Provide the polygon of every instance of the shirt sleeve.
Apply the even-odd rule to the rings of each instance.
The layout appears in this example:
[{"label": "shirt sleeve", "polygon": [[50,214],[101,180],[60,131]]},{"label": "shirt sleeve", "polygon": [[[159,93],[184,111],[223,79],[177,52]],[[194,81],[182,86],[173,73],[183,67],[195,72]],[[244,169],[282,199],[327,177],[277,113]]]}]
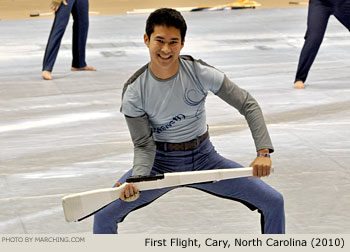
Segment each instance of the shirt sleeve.
[{"label": "shirt sleeve", "polygon": [[257,102],[246,90],[242,89],[232,82],[225,76],[223,83],[220,89],[216,94],[218,96],[226,102],[237,109],[241,114],[245,116],[254,140],[257,151],[263,149],[269,149],[271,154],[274,150],[264,119],[261,109]]},{"label": "shirt sleeve", "polygon": [[224,79],[224,73],[213,67],[209,65],[201,60],[196,60],[195,65],[196,74],[200,83],[205,91],[210,91],[216,94],[219,90],[220,89]]},{"label": "shirt sleeve", "polygon": [[145,111],[143,109],[141,97],[142,97],[140,93],[141,93],[139,86],[136,82],[127,86],[126,90],[123,95],[121,108],[121,112],[125,115],[131,117],[139,117],[145,115]]},{"label": "shirt sleeve", "polygon": [[156,150],[156,146],[154,141],[152,137],[152,132],[149,126],[147,115],[143,115],[145,116],[134,118],[126,116],[125,117],[129,130],[134,147],[134,155],[132,176],[138,176],[140,175],[145,176],[149,175],[153,166]]}]

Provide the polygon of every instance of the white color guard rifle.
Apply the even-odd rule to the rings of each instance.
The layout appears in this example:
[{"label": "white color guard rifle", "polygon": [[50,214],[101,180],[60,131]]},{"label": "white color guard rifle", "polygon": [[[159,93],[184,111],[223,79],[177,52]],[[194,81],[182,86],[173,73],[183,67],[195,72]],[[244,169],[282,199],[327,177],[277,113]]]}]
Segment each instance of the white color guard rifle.
[{"label": "white color guard rifle", "polygon": [[127,179],[125,183],[118,187],[93,190],[79,193],[71,194],[62,198],[62,202],[65,218],[67,222],[80,221],[92,215],[107,205],[116,200],[119,199],[121,192],[128,183],[134,183],[139,191],[164,188],[169,187],[192,184],[198,183],[218,181],[228,179],[252,176],[253,167],[248,167],[246,168],[233,168],[180,172],[175,172],[153,175],[155,176],[149,176],[131,177]]}]

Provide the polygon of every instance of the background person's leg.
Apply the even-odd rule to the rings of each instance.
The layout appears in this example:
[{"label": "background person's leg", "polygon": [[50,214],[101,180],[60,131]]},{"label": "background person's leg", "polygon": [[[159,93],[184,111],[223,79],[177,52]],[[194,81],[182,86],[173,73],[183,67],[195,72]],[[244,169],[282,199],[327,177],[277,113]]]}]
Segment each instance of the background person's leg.
[{"label": "background person's leg", "polygon": [[336,5],[334,9],[334,15],[350,32],[350,0],[342,0],[344,1],[339,1],[339,4]]},{"label": "background person's leg", "polygon": [[89,0],[77,0],[73,6],[72,10],[72,14],[74,22],[73,23],[72,46],[72,54],[73,58],[72,63],[72,67],[77,68],[82,68],[86,66],[86,45],[88,33],[89,25]]},{"label": "background person's leg", "polygon": [[329,18],[332,12],[332,8],[329,6],[327,6],[319,0],[311,0],[309,4],[308,14],[307,29],[305,37],[305,41],[300,55],[297,71],[295,79],[295,82],[300,81],[305,82],[309,71],[313,63],[322,42],[326,29]]},{"label": "background person's leg", "polygon": [[53,23],[47,44],[43,61],[43,66],[42,71],[52,71],[54,64],[56,60],[59,49],[61,42],[63,36],[70,18],[70,14],[72,9],[72,5],[74,4],[75,0],[70,0],[72,1],[67,1],[68,5],[63,5],[63,3],[55,14],[55,18]]}]

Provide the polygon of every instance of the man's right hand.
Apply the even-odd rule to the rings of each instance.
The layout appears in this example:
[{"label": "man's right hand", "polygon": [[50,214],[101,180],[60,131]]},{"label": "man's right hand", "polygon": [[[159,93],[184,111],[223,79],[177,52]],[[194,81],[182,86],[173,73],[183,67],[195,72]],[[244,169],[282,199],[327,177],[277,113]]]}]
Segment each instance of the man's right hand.
[{"label": "man's right hand", "polygon": [[[132,183],[128,183],[122,191],[120,197],[120,199],[124,201],[129,202],[137,200],[140,195],[140,193],[136,186]],[[122,183],[118,182],[116,184],[117,187],[121,186],[121,184]]]},{"label": "man's right hand", "polygon": [[62,2],[64,5],[68,5],[67,4],[66,0],[51,0],[51,3],[50,8],[54,11],[56,12],[59,8]]}]

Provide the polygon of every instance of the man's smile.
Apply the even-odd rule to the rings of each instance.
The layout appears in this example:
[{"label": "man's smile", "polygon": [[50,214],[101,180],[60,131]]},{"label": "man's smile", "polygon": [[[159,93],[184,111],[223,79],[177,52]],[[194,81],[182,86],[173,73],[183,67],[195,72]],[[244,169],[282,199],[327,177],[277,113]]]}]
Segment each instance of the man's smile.
[{"label": "man's smile", "polygon": [[158,58],[159,57],[164,60],[167,60],[172,58],[172,55],[164,55],[158,54]]}]

